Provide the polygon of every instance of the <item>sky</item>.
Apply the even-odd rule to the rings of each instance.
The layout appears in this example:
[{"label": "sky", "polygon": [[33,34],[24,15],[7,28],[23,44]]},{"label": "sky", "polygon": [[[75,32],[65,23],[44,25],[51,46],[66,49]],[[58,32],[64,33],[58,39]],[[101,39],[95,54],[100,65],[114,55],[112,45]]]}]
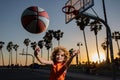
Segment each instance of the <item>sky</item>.
[{"label": "sky", "polygon": [[[3,49],[5,64],[8,64],[9,53],[8,52],[6,49],[8,42],[12,41],[14,45],[15,44],[19,44],[18,53],[21,53],[23,49],[26,49],[26,47],[23,43],[23,41],[27,38],[29,38],[32,42],[36,41],[37,42],[43,39],[43,38],[45,34],[48,30],[53,30],[55,31],[60,29],[63,33],[64,32],[63,36],[60,40],[60,45],[61,45],[67,48],[68,50],[72,48],[77,49],[78,49],[77,43],[80,42],[84,45],[80,47],[80,51],[81,59],[82,61],[86,61],[86,52],[84,40],[83,33],[76,24],[75,20],[72,20],[70,23],[66,24],[65,21],[65,15],[62,11],[62,7],[64,7],[67,0],[0,0],[0,41],[6,42]],[[26,31],[23,27],[21,23],[21,16],[24,10],[31,6],[37,6],[42,8],[48,12],[50,22],[48,27],[47,30],[39,34],[32,34]],[[105,0],[105,2],[107,17],[108,25],[110,26],[111,32],[118,31],[120,31],[120,15],[119,17],[120,11],[120,4],[119,6],[120,0]],[[90,55],[90,60],[94,60],[92,58],[94,54],[97,54],[96,50],[96,46],[94,33],[90,31],[90,27],[87,26],[85,29],[86,38],[88,47],[89,57]],[[100,18],[104,19],[103,9],[102,4],[102,0],[94,0],[94,6],[92,7]],[[105,40],[106,36],[106,30],[105,26],[103,26],[101,31],[98,34],[98,39],[99,45],[100,55],[102,54],[106,55],[104,51],[101,47],[101,42],[102,44]],[[25,56],[19,55],[18,56],[18,63],[23,64],[24,66],[25,60]],[[117,55],[116,55],[118,51],[117,46],[115,41],[113,40],[114,57],[117,57]],[[45,47],[44,46],[43,57],[46,58],[47,58],[47,51]],[[56,47],[58,44],[57,40],[53,39],[53,47]],[[85,12],[88,12],[94,15],[96,14],[90,9]],[[15,63],[15,51],[13,51],[13,63]],[[29,49],[29,54],[33,54],[33,51],[30,46]],[[32,62],[32,58],[30,57],[29,56],[28,64],[30,64]],[[1,54],[0,57],[0,65],[2,64],[1,59]]]}]

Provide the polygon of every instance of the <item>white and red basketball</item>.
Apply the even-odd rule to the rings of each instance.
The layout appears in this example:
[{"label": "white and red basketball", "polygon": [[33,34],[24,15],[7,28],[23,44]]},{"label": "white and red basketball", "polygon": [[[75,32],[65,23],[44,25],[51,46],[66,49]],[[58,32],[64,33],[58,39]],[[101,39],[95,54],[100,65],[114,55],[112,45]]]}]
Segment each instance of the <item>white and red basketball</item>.
[{"label": "white and red basketball", "polygon": [[49,24],[49,17],[47,12],[43,9],[39,7],[35,6],[30,6],[32,7],[28,7],[27,10],[26,8],[22,15],[21,20],[22,24],[24,28],[25,29],[29,32],[31,33],[38,34],[44,31],[48,28]]}]

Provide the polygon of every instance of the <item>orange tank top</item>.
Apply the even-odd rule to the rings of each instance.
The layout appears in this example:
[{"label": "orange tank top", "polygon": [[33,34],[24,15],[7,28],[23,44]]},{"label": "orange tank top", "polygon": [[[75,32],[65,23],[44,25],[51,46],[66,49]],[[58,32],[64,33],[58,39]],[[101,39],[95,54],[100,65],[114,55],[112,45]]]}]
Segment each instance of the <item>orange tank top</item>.
[{"label": "orange tank top", "polygon": [[54,63],[56,64],[52,65],[50,76],[50,79],[48,80],[64,80],[66,75],[66,68],[64,67],[64,63]]}]

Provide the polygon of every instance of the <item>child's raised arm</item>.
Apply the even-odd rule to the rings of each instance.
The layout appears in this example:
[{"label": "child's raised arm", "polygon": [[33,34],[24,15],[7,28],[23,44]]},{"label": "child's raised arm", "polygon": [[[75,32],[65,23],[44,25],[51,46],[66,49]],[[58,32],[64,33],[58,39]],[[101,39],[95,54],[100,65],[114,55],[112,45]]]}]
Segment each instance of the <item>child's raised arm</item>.
[{"label": "child's raised arm", "polygon": [[66,63],[65,65],[67,69],[68,68],[72,61],[74,57],[80,53],[80,51],[78,50],[74,50],[71,54],[71,55],[69,59]]},{"label": "child's raised arm", "polygon": [[40,48],[38,47],[37,46],[34,52],[34,55],[38,61],[42,64],[53,64],[53,61],[48,61],[42,58],[41,58],[38,56],[40,52]]}]

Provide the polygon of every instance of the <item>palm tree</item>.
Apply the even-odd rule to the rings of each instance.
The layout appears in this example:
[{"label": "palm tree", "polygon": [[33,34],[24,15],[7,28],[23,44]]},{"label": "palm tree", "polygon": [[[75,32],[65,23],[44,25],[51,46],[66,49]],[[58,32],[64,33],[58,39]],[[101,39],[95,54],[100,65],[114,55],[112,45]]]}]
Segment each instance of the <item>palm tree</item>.
[{"label": "palm tree", "polygon": [[54,30],[48,30],[48,35],[49,33],[48,40],[50,41],[51,45],[51,50],[53,50],[53,44],[52,40],[54,35],[53,32],[54,34]]},{"label": "palm tree", "polygon": [[52,44],[53,34],[53,30],[48,30],[50,31],[46,32],[45,36],[43,37],[45,44],[46,49],[47,47],[48,53],[48,61],[49,59],[49,49],[52,48]]},{"label": "palm tree", "polygon": [[84,28],[85,30],[85,26],[87,26],[90,20],[89,18],[82,16],[81,17],[77,19],[76,17],[77,23],[76,21],[77,25],[77,27],[78,25],[81,31],[82,29],[83,33],[85,44],[87,56],[88,63],[87,61],[88,65],[89,68],[90,64],[89,55],[87,45],[86,39],[85,32]]},{"label": "palm tree", "polygon": [[4,58],[2,50],[3,46],[5,43],[1,41],[0,42],[0,49],[2,57],[2,63],[4,67]]},{"label": "palm tree", "polygon": [[53,43],[46,43],[45,46],[47,48],[48,52],[48,61],[49,59],[49,49],[51,48],[52,44]]},{"label": "palm tree", "polygon": [[116,42],[118,47],[118,55],[120,59],[120,48],[118,42],[119,39],[120,41],[120,32],[118,31],[116,31],[112,33],[112,38],[115,39]]},{"label": "palm tree", "polygon": [[102,27],[101,23],[97,20],[96,20],[90,23],[91,28],[90,26],[90,28],[92,32],[93,30],[96,38],[96,45],[98,56],[99,62],[102,62],[100,60],[100,56],[98,46],[98,40],[97,36],[98,32],[99,31],[103,28],[100,27]]},{"label": "palm tree", "polygon": [[41,57],[43,57],[42,49],[43,49],[44,44],[44,40],[40,40],[38,43],[39,48],[40,46],[41,52]]},{"label": "palm tree", "polygon": [[17,64],[17,59],[18,61],[17,56],[17,52],[19,45],[15,44],[14,46],[13,44],[13,48],[16,52],[16,66]]},{"label": "palm tree", "polygon": [[[7,49],[9,53],[9,65],[12,65],[12,48],[13,48],[13,42],[11,41],[7,44]],[[11,61],[11,62],[10,62]],[[10,64],[11,63],[11,64]]]},{"label": "palm tree", "polygon": [[23,43],[25,44],[27,48],[26,49],[26,59],[25,66],[27,66],[27,58],[28,54],[27,56],[28,52],[28,48],[29,44],[31,41],[30,42],[29,38],[26,38]]},{"label": "palm tree", "polygon": [[[31,42],[31,46],[33,49],[34,51],[37,45],[37,43],[35,42]],[[27,54],[27,55],[32,56],[33,60],[33,68],[34,66],[35,56],[31,54]]]},{"label": "palm tree", "polygon": [[11,50],[9,46],[9,43],[6,48],[9,53],[9,62],[8,60],[9,64],[7,65],[10,65],[10,61],[11,55]]},{"label": "palm tree", "polygon": [[57,30],[56,32],[55,30],[53,34],[55,39],[57,39],[58,43],[58,47],[60,44],[60,38],[64,37],[63,36],[63,32],[60,31],[62,30]]},{"label": "palm tree", "polygon": [[48,30],[48,32],[46,32],[45,36],[43,38],[45,43],[51,43],[51,48],[53,49],[52,41],[53,37],[53,32],[55,31],[51,30]]},{"label": "palm tree", "polygon": [[37,43],[35,42],[31,42],[31,46],[34,51],[37,45]]}]

